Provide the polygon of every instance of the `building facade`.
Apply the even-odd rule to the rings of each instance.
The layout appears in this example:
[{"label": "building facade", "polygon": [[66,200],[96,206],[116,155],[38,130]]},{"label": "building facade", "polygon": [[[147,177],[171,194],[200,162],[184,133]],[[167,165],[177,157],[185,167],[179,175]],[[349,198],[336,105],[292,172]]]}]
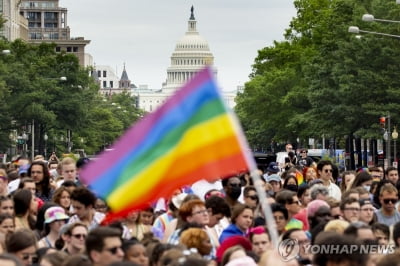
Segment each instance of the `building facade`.
[{"label": "building facade", "polygon": [[10,41],[14,41],[14,40],[19,38],[24,40],[28,40],[28,20],[20,14],[19,10],[20,6],[20,0],[0,0],[0,13],[5,21],[2,30],[0,31],[0,35]]},{"label": "building facade", "polygon": [[20,7],[20,14],[24,16],[28,21],[28,38],[30,43],[39,44],[44,42],[57,44],[56,51],[59,52],[63,51],[74,54],[78,57],[79,61],[82,66],[88,66],[85,62],[85,46],[91,42],[81,37],[72,38],[70,35],[70,29],[67,23],[67,8],[59,7],[59,0],[30,0],[32,1],[22,0]]}]

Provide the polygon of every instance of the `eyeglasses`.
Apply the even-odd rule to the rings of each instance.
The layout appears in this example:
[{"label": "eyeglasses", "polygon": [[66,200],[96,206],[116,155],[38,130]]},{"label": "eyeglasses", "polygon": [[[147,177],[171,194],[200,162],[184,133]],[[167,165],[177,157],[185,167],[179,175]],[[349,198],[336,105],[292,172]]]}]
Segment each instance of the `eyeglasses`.
[{"label": "eyeglasses", "polygon": [[198,212],[193,212],[192,215],[203,214],[208,214],[208,212],[205,208],[204,210],[196,211]]},{"label": "eyeglasses", "polygon": [[28,260],[30,258],[33,260],[35,260],[37,257],[36,253],[22,253],[22,260]]},{"label": "eyeglasses", "polygon": [[334,171],[331,169],[325,169],[324,172],[326,173],[330,172],[331,173]]},{"label": "eyeglasses", "polygon": [[258,200],[258,196],[256,195],[248,195],[250,196],[245,196],[253,200]]},{"label": "eyeglasses", "polygon": [[87,235],[85,234],[75,234],[71,236],[75,237],[77,239],[82,239],[80,238],[86,239]]},{"label": "eyeglasses", "polygon": [[390,203],[394,204],[399,200],[395,198],[390,198],[392,199],[383,199],[384,204],[389,204]]},{"label": "eyeglasses", "polygon": [[358,212],[361,210],[358,208],[354,208],[348,207],[350,208],[344,208],[344,210]]},{"label": "eyeglasses", "polygon": [[108,251],[112,254],[115,255],[118,251],[119,248],[121,251],[122,247],[120,246],[118,246],[116,247],[105,249],[104,250]]},{"label": "eyeglasses", "polygon": [[229,186],[232,187],[241,187],[241,184],[239,183],[229,183]]}]

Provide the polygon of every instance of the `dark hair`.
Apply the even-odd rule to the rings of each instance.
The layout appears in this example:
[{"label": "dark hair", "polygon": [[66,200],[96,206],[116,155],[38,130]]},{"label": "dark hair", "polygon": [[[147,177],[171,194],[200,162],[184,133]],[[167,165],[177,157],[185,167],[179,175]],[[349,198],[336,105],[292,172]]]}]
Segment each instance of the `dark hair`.
[{"label": "dark hair", "polygon": [[157,244],[156,244],[152,251],[151,255],[149,257],[149,264],[150,266],[154,266],[157,265],[157,264],[161,258],[161,257],[165,251],[169,250],[175,247],[175,245],[163,243],[159,243]]},{"label": "dark hair", "polygon": [[131,246],[140,245],[144,245],[136,238],[134,237],[128,240],[124,240],[122,244],[122,250],[123,250],[125,254],[125,258],[126,258],[127,252],[130,248]]},{"label": "dark hair", "polygon": [[0,224],[3,223],[4,220],[8,219],[12,219],[14,224],[14,217],[11,215],[7,213],[3,213],[1,214],[0,215]]},{"label": "dark hair", "polygon": [[63,187],[68,187],[66,188],[70,187],[74,187],[76,188],[78,187],[76,183],[75,182],[71,180],[66,180],[68,181],[64,181],[61,185]]},{"label": "dark hair", "polygon": [[362,185],[362,183],[373,180],[372,179],[372,176],[367,172],[366,171],[362,171],[362,172],[357,173],[353,182],[351,188],[354,188]]},{"label": "dark hair", "polygon": [[38,193],[46,197],[49,197],[51,192],[50,181],[50,175],[48,170],[47,165],[44,161],[33,161],[30,166],[28,170],[28,176],[32,176],[31,174],[31,170],[34,165],[38,165],[42,166],[43,175],[43,179],[38,183],[36,183],[37,194]]},{"label": "dark hair", "polygon": [[241,179],[237,176],[232,176],[225,178],[221,180],[222,185],[223,187],[227,187],[228,185],[228,183],[229,179],[234,178],[238,178],[239,180]]},{"label": "dark hair", "polygon": [[310,189],[308,185],[308,184],[305,183],[301,185],[298,188],[297,195],[299,199],[300,199],[307,190]]},{"label": "dark hair", "polygon": [[255,187],[253,186],[246,186],[245,188],[244,186],[243,195],[246,196],[247,196],[250,191],[254,191],[257,192]]},{"label": "dark hair", "polygon": [[354,198],[345,198],[345,200],[344,198],[340,204],[340,210],[343,211],[345,209],[346,205],[353,204],[351,203],[357,202],[359,205],[359,200],[358,200]]},{"label": "dark hair", "polygon": [[251,210],[254,214],[253,208],[250,207],[250,206],[243,204],[237,204],[233,207],[232,211],[231,220],[232,224],[235,224],[236,222],[237,217],[247,209]]},{"label": "dark hair", "polygon": [[353,222],[355,223],[351,223],[344,231],[344,235],[354,236],[352,237],[356,238],[358,237],[358,230],[361,229],[371,229],[371,227],[363,222]]},{"label": "dark hair", "polygon": [[272,204],[271,205],[271,209],[272,213],[277,212],[281,212],[284,216],[286,221],[287,220],[288,220],[289,215],[288,214],[288,210],[282,205],[278,203],[274,203]]},{"label": "dark hair", "polygon": [[301,229],[297,228],[292,228],[288,230],[282,235],[282,241],[289,239],[290,239],[292,233],[298,231],[302,231]]},{"label": "dark hair", "polygon": [[333,165],[331,161],[329,160],[320,160],[317,165],[317,171],[322,171],[323,167],[327,165],[331,165],[331,166]]},{"label": "dark hair", "polygon": [[398,171],[398,169],[397,168],[393,166],[389,166],[389,168],[388,166],[385,172],[386,176],[388,175],[390,171],[395,171],[393,170]]},{"label": "dark hair", "polygon": [[283,205],[283,206],[288,203],[292,203],[292,200],[294,196],[297,196],[297,193],[292,191],[287,190],[283,190],[279,192],[278,192],[276,196],[275,197],[276,202]]},{"label": "dark hair", "polygon": [[94,208],[96,200],[96,196],[89,190],[87,188],[81,187],[77,187],[71,194],[71,200],[74,200],[79,202],[85,206],[86,207],[90,206],[90,205]]},{"label": "dark hair", "polygon": [[31,246],[36,246],[37,241],[34,234],[31,230],[27,229],[20,229],[11,234],[6,240],[6,244],[5,242],[7,252],[10,253],[15,253]]},{"label": "dark hair", "polygon": [[50,253],[44,255],[41,260],[46,259],[51,265],[55,266],[56,265],[61,265],[63,261],[64,261],[67,259],[68,255],[66,252],[61,251],[58,251]]},{"label": "dark hair", "polygon": [[108,227],[98,227],[90,231],[86,239],[85,246],[86,244],[86,250],[89,257],[91,259],[90,253],[94,250],[100,252],[103,250],[105,243],[104,244],[104,239],[108,238],[113,237],[121,238],[121,233],[119,229]]},{"label": "dark hair", "polygon": [[398,238],[400,238],[400,222],[398,222],[394,224],[393,229],[393,239],[395,243],[396,248],[397,247],[400,247],[399,243],[398,242]]},{"label": "dark hair", "polygon": [[32,199],[33,196],[31,191],[26,189],[17,190],[13,197],[14,205],[15,216],[20,217],[25,215],[29,210]]},{"label": "dark hair", "polygon": [[62,263],[62,266],[77,266],[75,265],[84,266],[92,266],[92,264],[88,257],[86,255],[82,254],[77,254],[69,257]]},{"label": "dark hair", "polygon": [[[285,179],[284,181],[283,188],[286,189],[288,184],[289,180],[292,179],[295,181],[296,185],[297,186],[298,186],[298,182],[296,177],[291,175],[288,175]],[[295,173],[294,171],[293,173]]]},{"label": "dark hair", "polygon": [[221,213],[222,214],[227,217],[230,217],[231,215],[231,210],[228,204],[225,199],[218,196],[211,196],[205,200],[205,205],[207,209],[211,208],[211,212],[213,215]]},{"label": "dark hair", "polygon": [[23,179],[22,177],[18,186],[18,189],[24,189],[25,183],[35,183],[34,179],[33,179],[29,177],[24,177]]},{"label": "dark hair", "polygon": [[372,224],[371,228],[373,232],[375,232],[379,230],[380,231],[389,239],[390,235],[390,230],[388,225],[381,223],[375,222],[377,223]]}]

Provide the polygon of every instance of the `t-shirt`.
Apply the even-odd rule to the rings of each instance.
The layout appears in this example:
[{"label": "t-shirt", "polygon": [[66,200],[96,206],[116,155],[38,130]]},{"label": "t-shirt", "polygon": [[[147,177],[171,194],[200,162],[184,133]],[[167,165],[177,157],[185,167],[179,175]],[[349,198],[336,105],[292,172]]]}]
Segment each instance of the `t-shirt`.
[{"label": "t-shirt", "polygon": [[375,212],[375,213],[377,217],[377,222],[385,224],[388,226],[390,226],[398,222],[400,222],[400,212],[396,210],[395,211],[393,215],[389,216],[387,216],[382,213],[382,209],[380,209]]}]

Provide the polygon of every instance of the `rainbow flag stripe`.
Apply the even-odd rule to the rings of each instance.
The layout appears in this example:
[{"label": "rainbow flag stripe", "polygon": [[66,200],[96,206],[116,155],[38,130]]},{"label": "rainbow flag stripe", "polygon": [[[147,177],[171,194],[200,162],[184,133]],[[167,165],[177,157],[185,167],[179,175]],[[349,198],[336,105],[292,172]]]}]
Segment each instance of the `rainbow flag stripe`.
[{"label": "rainbow flag stripe", "polygon": [[105,152],[95,161],[87,165],[81,174],[82,180],[91,187],[98,196],[104,198],[115,215],[123,216],[132,210],[141,208],[161,197],[169,197],[175,189],[202,179],[213,180],[219,177],[225,177],[243,171],[255,168],[242,132],[233,114],[225,106],[208,67],[200,72],[155,112],[148,115],[128,130],[113,146],[111,151]]}]

